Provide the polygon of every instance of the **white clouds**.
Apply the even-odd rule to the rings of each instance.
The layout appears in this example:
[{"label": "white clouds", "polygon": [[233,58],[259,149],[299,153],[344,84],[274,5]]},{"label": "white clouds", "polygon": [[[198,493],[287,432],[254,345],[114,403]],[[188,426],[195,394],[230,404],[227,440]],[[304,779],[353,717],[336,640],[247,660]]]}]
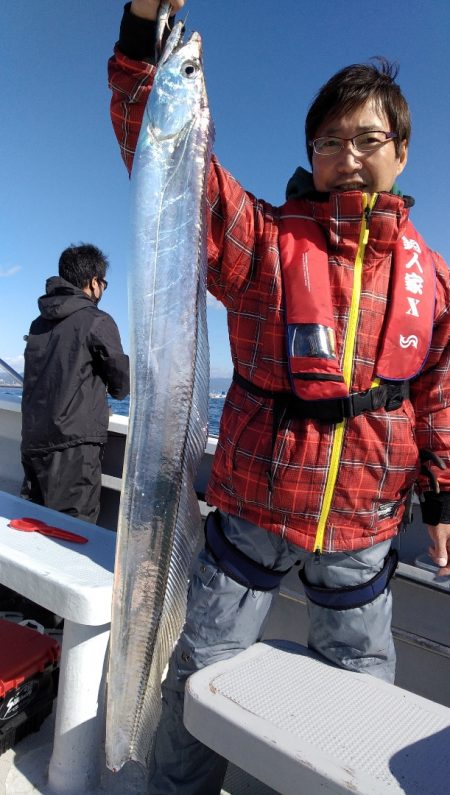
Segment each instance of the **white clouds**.
[{"label": "white clouds", "polygon": [[0,268],[0,278],[7,278],[13,276],[21,270],[21,266],[16,265],[6,269]]}]

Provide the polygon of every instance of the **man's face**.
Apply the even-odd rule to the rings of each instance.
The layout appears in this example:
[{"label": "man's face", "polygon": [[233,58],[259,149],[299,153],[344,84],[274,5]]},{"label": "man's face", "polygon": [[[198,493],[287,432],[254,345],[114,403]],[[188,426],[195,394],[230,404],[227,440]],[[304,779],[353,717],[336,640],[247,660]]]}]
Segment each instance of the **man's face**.
[{"label": "man's face", "polygon": [[[387,140],[373,152],[359,152],[355,150],[351,141],[346,141],[341,151],[333,155],[320,155],[314,152],[312,163],[314,183],[316,190],[323,192],[358,190],[370,193],[392,190],[396,177],[404,170],[407,159],[407,145],[402,141],[399,157],[396,152],[395,141]],[[316,132],[314,138],[325,136],[336,136],[342,138],[351,138],[362,132],[375,130],[389,132],[390,125],[386,114],[370,99],[349,113],[323,122]]]},{"label": "man's face", "polygon": [[98,304],[102,297],[107,285],[107,281],[103,278],[95,276],[91,281],[90,286],[90,296],[94,303]]}]

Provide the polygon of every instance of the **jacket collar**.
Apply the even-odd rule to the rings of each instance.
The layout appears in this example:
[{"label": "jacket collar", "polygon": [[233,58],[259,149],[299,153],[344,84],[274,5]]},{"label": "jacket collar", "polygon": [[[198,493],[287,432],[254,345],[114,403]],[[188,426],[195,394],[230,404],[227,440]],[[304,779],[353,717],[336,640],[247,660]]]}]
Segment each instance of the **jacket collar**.
[{"label": "jacket collar", "polygon": [[[314,188],[311,174],[299,167],[288,183],[286,193],[287,199],[299,199],[301,203],[306,202],[313,218],[322,226],[330,245],[330,254],[347,259],[354,260],[358,246],[362,215],[364,214],[363,193],[359,191],[328,193],[319,193]],[[408,219],[409,209],[415,202],[412,198],[392,192],[383,192],[378,195],[369,219],[369,237],[365,256],[374,259],[382,258],[391,252]]]}]

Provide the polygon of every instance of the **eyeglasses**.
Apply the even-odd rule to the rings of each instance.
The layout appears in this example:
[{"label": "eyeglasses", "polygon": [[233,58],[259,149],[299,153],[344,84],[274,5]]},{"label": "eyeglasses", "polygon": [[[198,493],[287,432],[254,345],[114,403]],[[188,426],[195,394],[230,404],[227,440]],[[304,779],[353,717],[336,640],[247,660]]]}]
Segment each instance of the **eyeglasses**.
[{"label": "eyeglasses", "polygon": [[344,147],[345,142],[350,141],[354,149],[359,152],[369,152],[374,151],[388,141],[398,137],[396,133],[376,130],[361,133],[351,138],[343,138],[335,136],[323,136],[309,142],[316,154],[325,156],[334,155],[340,152]]},{"label": "eyeglasses", "polygon": [[97,281],[103,285],[103,289],[106,290],[108,286],[108,282],[107,280],[102,278],[98,278]]}]

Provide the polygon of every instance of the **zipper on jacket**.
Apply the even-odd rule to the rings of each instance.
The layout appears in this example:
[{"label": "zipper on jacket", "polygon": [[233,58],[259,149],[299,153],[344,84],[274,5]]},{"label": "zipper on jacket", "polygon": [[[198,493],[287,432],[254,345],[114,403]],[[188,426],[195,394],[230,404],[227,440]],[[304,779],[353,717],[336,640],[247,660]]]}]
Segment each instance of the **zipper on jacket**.
[{"label": "zipper on jacket", "polygon": [[[365,251],[369,236],[369,227],[370,215],[378,195],[374,193],[370,198],[368,194],[362,195],[363,208],[357,253],[354,265],[354,277],[348,324],[343,359],[343,374],[346,385],[350,389],[353,360],[356,341],[356,335],[360,301],[362,278],[362,269]],[[314,545],[314,550],[317,557],[322,554],[326,524],[330,510],[337,478],[346,425],[346,419],[336,424],[331,453],[329,467]]]}]

